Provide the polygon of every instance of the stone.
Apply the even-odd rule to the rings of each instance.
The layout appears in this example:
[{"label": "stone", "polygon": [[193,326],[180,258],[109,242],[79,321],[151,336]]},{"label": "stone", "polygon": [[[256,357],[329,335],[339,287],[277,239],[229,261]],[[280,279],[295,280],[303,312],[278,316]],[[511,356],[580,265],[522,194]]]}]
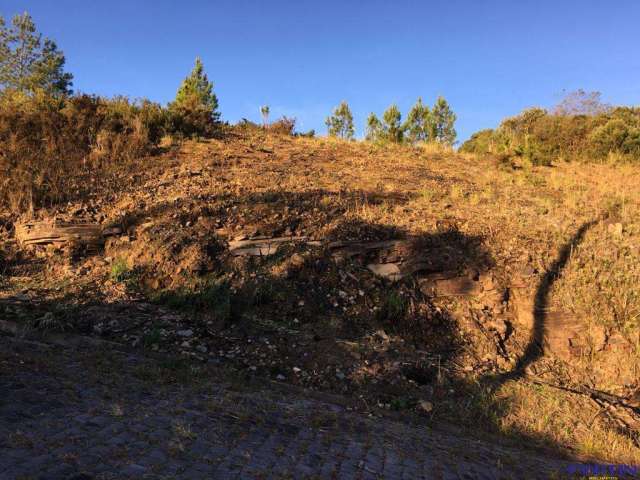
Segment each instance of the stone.
[{"label": "stone", "polygon": [[394,263],[374,264],[372,263],[367,265],[367,268],[376,275],[382,277],[386,278],[392,281],[396,281],[402,278],[402,274],[398,265]]},{"label": "stone", "polygon": [[189,337],[193,336],[193,330],[189,329],[184,329],[186,330],[181,330],[177,331],[177,335],[183,337]]},{"label": "stone", "polygon": [[424,412],[428,413],[432,411],[433,409],[433,405],[431,402],[424,400],[420,400],[418,404],[418,407]]}]

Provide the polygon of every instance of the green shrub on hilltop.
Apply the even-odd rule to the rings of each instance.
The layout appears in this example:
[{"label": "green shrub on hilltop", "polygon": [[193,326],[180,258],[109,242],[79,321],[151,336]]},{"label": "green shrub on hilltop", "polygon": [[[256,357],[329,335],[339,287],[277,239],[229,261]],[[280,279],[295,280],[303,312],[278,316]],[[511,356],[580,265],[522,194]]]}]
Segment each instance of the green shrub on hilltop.
[{"label": "green shrub on hilltop", "polygon": [[461,146],[460,150],[461,152],[478,154],[489,153],[498,153],[498,143],[495,130],[491,129],[484,129],[472,134],[470,138]]},{"label": "green shrub on hilltop", "polygon": [[640,108],[622,107],[615,108],[599,103],[599,93],[574,92],[551,112],[540,108],[531,108],[524,111],[519,115],[504,120],[497,129],[479,131],[463,144],[460,150],[468,153],[503,155],[522,159],[536,165],[550,165],[555,161],[605,161],[609,159],[632,161],[640,161]]},{"label": "green shrub on hilltop", "polygon": [[617,153],[637,160],[640,159],[640,109],[636,113],[636,118],[624,118],[623,111],[618,111],[618,116],[610,119],[604,124],[594,129],[589,135],[589,141],[593,154],[601,158],[605,157],[611,153]]}]

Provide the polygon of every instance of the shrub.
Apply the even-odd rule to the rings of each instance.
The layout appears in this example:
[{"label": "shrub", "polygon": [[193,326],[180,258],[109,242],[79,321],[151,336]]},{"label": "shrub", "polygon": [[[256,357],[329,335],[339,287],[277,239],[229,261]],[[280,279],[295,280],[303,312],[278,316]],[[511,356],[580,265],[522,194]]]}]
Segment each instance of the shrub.
[{"label": "shrub", "polygon": [[237,124],[236,127],[246,132],[250,132],[257,133],[266,131],[271,133],[278,134],[296,136],[314,136],[315,132],[312,130],[306,133],[295,133],[295,129],[296,119],[284,116],[282,118],[272,123],[261,126],[260,125],[245,118],[241,119]]},{"label": "shrub", "polygon": [[526,110],[516,117],[505,119],[497,130],[484,130],[475,134],[461,147],[461,151],[483,154],[496,154],[522,158],[536,165],[548,165],[557,160],[587,160],[604,161],[610,158],[618,158],[635,161],[640,160],[640,109],[624,107],[612,108],[597,108],[594,98],[589,97],[587,104],[570,107],[564,104],[558,112],[571,111],[578,109],[599,112],[592,115],[555,113],[551,114],[544,109],[534,108]]},{"label": "shrub", "polygon": [[77,181],[80,175],[108,170],[146,155],[159,141],[164,131],[164,113],[160,106],[147,101],[132,102],[123,97],[108,99],[85,95],[63,98],[52,97],[41,92],[31,95],[13,90],[0,93],[0,204],[18,213],[33,207],[56,203],[70,197],[78,188]]},{"label": "shrub", "polygon": [[257,132],[263,129],[263,127],[256,123],[245,118],[242,118],[236,125],[235,127],[243,131],[248,132]]},{"label": "shrub", "polygon": [[496,138],[495,131],[492,129],[485,129],[475,133],[460,147],[460,151],[464,153],[473,153],[478,154],[493,153],[497,153]]},{"label": "shrub", "polygon": [[295,129],[296,119],[284,116],[282,118],[272,123],[267,126],[267,131],[275,134],[288,135],[294,135]]},{"label": "shrub", "polygon": [[95,162],[102,163],[106,161],[119,163],[128,162],[148,154],[151,148],[157,145],[162,137],[166,120],[165,114],[160,106],[147,100],[137,104],[131,102],[125,97],[117,97],[111,100],[99,100],[96,115],[99,125],[99,129],[94,139],[89,142],[92,146],[91,159]]},{"label": "shrub", "polygon": [[314,129],[312,129],[306,132],[297,132],[296,131],[295,136],[299,137],[314,138],[316,133]]},{"label": "shrub", "polygon": [[618,153],[636,158],[640,158],[640,128],[630,125],[620,118],[614,118],[607,121],[607,123],[596,128],[592,131],[589,137],[593,153],[598,157],[604,157],[611,153]]}]

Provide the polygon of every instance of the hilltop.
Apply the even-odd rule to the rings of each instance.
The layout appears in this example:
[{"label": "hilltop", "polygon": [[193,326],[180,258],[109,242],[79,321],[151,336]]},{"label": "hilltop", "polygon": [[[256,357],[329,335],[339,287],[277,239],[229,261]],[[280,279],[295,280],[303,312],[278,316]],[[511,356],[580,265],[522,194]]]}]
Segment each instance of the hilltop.
[{"label": "hilltop", "polygon": [[25,220],[9,210],[0,213],[0,310],[7,329],[31,329],[94,337],[161,355],[180,355],[192,361],[214,363],[246,379],[265,379],[347,396],[356,409],[394,411],[491,431],[565,454],[614,462],[638,462],[639,332],[640,297],[635,286],[640,282],[640,193],[634,183],[640,166],[566,163],[543,167],[506,165],[492,157],[458,153],[444,147],[379,144],[273,134],[257,128],[227,127],[217,139],[164,144],[155,153],[94,177],[81,172],[69,182],[68,202],[37,210],[31,219],[100,224],[105,234],[104,246],[88,251],[81,243],[23,248],[14,241],[14,226]]}]

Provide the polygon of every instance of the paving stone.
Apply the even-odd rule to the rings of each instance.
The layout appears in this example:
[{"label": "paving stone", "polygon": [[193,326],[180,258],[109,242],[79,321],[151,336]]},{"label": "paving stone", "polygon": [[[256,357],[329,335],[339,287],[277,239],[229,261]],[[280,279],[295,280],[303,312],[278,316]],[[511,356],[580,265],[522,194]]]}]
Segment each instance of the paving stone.
[{"label": "paving stone", "polygon": [[[158,389],[150,388],[135,375],[140,364],[151,360],[134,355],[117,369],[117,381],[96,382],[106,374],[92,375],[92,364],[82,365],[77,352],[60,351],[55,375],[43,369],[30,371],[26,362],[1,379],[0,435],[0,480],[11,480],[25,470],[38,471],[41,476],[36,478],[69,480],[74,475],[86,470],[98,480],[129,478],[221,479],[256,478],[302,478],[415,479],[437,471],[433,477],[458,479],[510,477],[515,478],[547,478],[555,470],[562,472],[566,464],[527,452],[502,448],[461,435],[443,434],[420,426],[388,419],[371,419],[338,406],[292,394],[271,401],[269,392],[237,391],[237,402],[228,403],[225,385],[211,384],[206,392],[181,385]],[[323,427],[322,432],[309,427],[320,412],[330,412],[338,418],[334,425]],[[18,430],[29,433],[36,451],[27,444],[12,444],[3,437]],[[177,420],[188,424],[196,438],[183,438],[174,429]],[[259,418],[261,422],[238,420],[238,406]],[[512,471],[497,470],[498,459],[511,456]],[[117,403],[124,414],[119,418],[101,414]],[[0,361],[13,361],[7,350],[0,348]],[[77,465],[62,463],[59,457],[77,458]],[[64,384],[77,386],[78,395],[70,394]],[[213,415],[210,409],[211,401],[220,406]],[[38,351],[31,347],[29,353],[37,360]],[[57,359],[45,356],[47,363]]]},{"label": "paving stone", "polygon": [[121,473],[126,476],[133,476],[138,477],[143,475],[147,472],[147,468],[141,465],[135,464],[130,464],[122,469],[121,468]]}]

